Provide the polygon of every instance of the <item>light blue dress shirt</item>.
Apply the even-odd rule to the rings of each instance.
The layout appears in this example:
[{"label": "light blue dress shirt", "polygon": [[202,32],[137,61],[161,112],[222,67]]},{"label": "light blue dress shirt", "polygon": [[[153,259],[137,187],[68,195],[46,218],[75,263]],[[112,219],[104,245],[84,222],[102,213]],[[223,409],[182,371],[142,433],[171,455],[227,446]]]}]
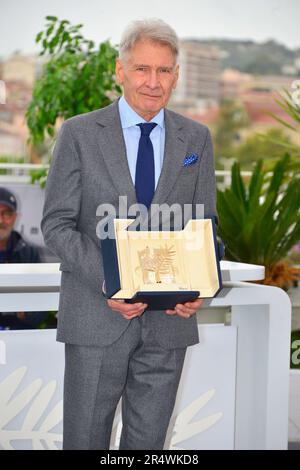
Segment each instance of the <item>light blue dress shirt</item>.
[{"label": "light blue dress shirt", "polygon": [[[138,148],[141,131],[137,124],[147,122],[131,108],[123,96],[122,96],[118,103],[121,122],[126,148],[128,163],[133,183],[135,185],[136,160],[137,161]],[[162,167],[164,155],[165,137],[164,110],[162,108],[159,112],[150,122],[154,122],[158,125],[151,131],[150,138],[153,146],[154,154],[155,176],[155,189],[158,182]]]}]

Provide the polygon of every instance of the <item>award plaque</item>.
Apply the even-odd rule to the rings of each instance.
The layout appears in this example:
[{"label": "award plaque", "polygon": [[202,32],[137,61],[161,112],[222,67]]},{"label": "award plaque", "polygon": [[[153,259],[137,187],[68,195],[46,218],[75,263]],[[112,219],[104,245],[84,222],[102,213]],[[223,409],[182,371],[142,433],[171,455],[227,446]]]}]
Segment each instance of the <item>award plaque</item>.
[{"label": "award plaque", "polygon": [[133,219],[123,219],[113,218],[114,237],[101,240],[106,292],[106,297],[113,299],[122,299],[128,302],[147,302],[149,310],[156,310],[173,309],[177,303],[182,303],[199,298],[208,298],[213,297],[221,290],[220,257],[220,252],[216,237],[215,223],[213,218],[197,219],[190,219],[182,230],[160,231],[130,230]]}]

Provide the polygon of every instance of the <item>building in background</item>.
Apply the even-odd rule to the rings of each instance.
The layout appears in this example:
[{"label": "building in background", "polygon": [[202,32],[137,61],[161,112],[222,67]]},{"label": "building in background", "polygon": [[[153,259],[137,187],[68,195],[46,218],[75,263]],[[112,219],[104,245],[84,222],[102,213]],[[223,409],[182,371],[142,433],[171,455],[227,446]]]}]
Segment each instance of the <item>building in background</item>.
[{"label": "building in background", "polygon": [[222,73],[220,79],[220,91],[221,99],[232,99],[234,100],[238,98],[242,90],[250,84],[253,80],[253,75],[251,74],[241,72],[233,68],[226,68]]},{"label": "building in background", "polygon": [[[243,105],[248,114],[251,123],[246,133],[257,131],[262,132],[267,129],[279,125],[270,114],[274,114],[288,123],[293,124],[292,120],[276,102],[280,95],[284,89],[291,91],[292,83],[298,78],[294,76],[289,76],[255,75],[242,73],[233,69],[227,69],[223,71],[221,78],[221,95],[222,99],[229,98],[234,100]],[[291,138],[296,142],[297,134],[286,129],[286,132],[290,134]],[[300,140],[296,143],[300,144]]]},{"label": "building in background", "polygon": [[[244,106],[250,118],[250,125],[245,131],[246,135],[256,130],[262,132],[267,128],[280,125],[268,114],[273,113],[290,123],[291,120],[275,101],[276,94],[284,88],[291,90],[292,82],[298,79],[296,75],[263,75],[242,72],[231,66],[224,69],[224,60],[228,60],[230,53],[224,50],[224,46],[198,40],[181,40],[179,57],[180,73],[178,83],[170,102],[170,108],[193,119],[204,123],[213,128],[218,118],[220,103],[226,98],[231,99]],[[0,62],[0,79],[5,85],[6,102],[1,104],[0,99],[0,159],[4,157],[12,161],[22,158],[26,161],[39,162],[48,151],[47,146],[37,151],[28,147],[27,140],[29,135],[25,119],[26,110],[31,99],[34,82],[41,74],[44,57],[34,56],[24,56],[18,52]],[[298,67],[300,59],[296,57],[294,62]],[[290,136],[295,140],[295,132]],[[260,45],[256,45],[258,54]],[[234,63],[234,56],[230,59]],[[249,53],[245,49],[244,54]]]},{"label": "building in background", "polygon": [[220,99],[220,55],[219,50],[216,46],[204,45],[199,41],[195,40],[182,40],[180,43],[180,51],[178,60],[180,67],[180,75],[177,86],[172,96],[170,104],[175,111],[192,113],[218,106]]},{"label": "building in background", "polygon": [[25,115],[27,107],[31,99],[32,93],[32,88],[26,82],[18,81],[5,81],[6,95],[6,100],[5,104],[0,104],[0,158],[3,157],[13,160],[21,158],[25,158],[25,161],[29,159],[29,155],[27,143],[28,133],[28,129],[25,120]]},{"label": "building in background", "polygon": [[35,79],[41,74],[42,60],[40,57],[32,55],[23,55],[20,53],[15,53],[2,62],[1,67],[1,72],[2,78],[6,83],[13,82],[18,82],[22,83],[28,87],[32,89]]},{"label": "building in background", "polygon": [[16,53],[0,63],[0,78],[5,86],[5,103],[0,104],[0,157],[13,161],[21,158],[26,161],[30,160],[30,151],[27,144],[28,135],[28,131],[25,119],[26,110],[30,102],[32,95],[32,89],[36,78],[40,75],[42,66],[42,61],[39,57],[33,56],[24,56],[19,53]]}]

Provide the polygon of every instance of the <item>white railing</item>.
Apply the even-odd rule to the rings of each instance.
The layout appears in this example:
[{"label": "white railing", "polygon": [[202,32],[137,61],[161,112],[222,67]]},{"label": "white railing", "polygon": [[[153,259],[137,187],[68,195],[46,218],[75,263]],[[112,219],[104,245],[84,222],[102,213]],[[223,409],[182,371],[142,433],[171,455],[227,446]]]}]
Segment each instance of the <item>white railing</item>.
[{"label": "white railing", "polygon": [[[206,449],[241,449],[245,450],[268,449],[286,450],[288,439],[288,413],[291,306],[289,298],[283,290],[275,287],[239,282],[243,280],[263,279],[264,267],[237,263],[221,262],[223,288],[219,296],[205,301],[208,310],[215,308],[231,307],[230,323],[217,322],[198,323],[200,343],[188,349],[172,423],[166,449]],[[6,421],[0,424],[0,448],[11,449],[45,448],[54,449],[54,441],[61,442],[62,407],[63,387],[63,370],[64,352],[61,344],[55,342],[55,331],[40,330],[22,331],[0,331],[0,382],[2,386],[0,401]],[[61,273],[57,263],[51,264],[0,265],[0,312],[57,310],[58,306]],[[114,429],[119,429],[120,413],[117,411]],[[44,423],[49,423],[51,412],[51,423],[57,423],[54,431]],[[5,426],[9,417],[14,419],[13,426]],[[32,423],[33,409],[40,418]],[[199,413],[198,421],[189,422]],[[9,398],[9,408],[4,407]],[[296,422],[291,414],[291,423]],[[112,445],[118,448],[115,440]],[[208,408],[203,408],[208,402]]]},{"label": "white railing", "polygon": [[0,175],[0,183],[6,183],[10,184],[17,183],[31,183],[31,177],[30,173],[34,170],[39,170],[50,167],[48,164],[43,164],[21,163],[0,163],[0,174],[2,170],[5,170],[5,174],[1,174]]}]

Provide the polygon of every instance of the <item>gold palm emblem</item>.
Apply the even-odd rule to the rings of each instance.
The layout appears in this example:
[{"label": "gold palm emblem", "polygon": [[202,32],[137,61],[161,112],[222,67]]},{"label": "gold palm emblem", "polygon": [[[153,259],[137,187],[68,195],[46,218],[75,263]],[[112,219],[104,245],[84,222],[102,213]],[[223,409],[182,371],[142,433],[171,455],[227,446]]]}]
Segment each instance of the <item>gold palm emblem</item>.
[{"label": "gold palm emblem", "polygon": [[174,246],[168,246],[166,243],[165,246],[160,246],[160,248],[153,248],[152,253],[148,245],[144,250],[138,251],[139,265],[136,269],[142,271],[143,282],[146,284],[150,284],[152,283],[149,276],[150,271],[155,273],[155,283],[162,283],[162,276],[167,276],[170,282],[175,282],[176,275],[177,269],[174,265],[174,258],[177,252],[174,250]]}]

